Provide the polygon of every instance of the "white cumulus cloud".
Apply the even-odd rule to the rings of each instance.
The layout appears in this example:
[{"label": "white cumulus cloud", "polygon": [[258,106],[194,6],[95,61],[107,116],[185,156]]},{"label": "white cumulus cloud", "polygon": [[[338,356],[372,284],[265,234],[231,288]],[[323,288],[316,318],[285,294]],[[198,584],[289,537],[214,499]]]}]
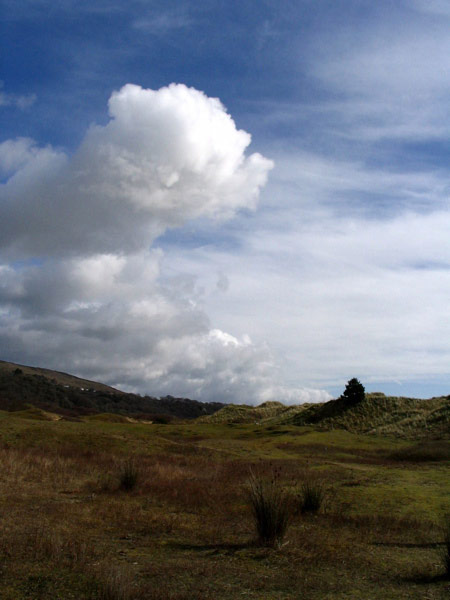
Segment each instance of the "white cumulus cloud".
[{"label": "white cumulus cloud", "polygon": [[70,159],[51,149],[37,149],[25,141],[7,142],[6,153],[10,156],[16,153],[22,162],[19,169],[1,188],[2,218],[0,225],[0,247],[12,256],[18,257],[105,252],[134,251],[146,246],[169,227],[178,226],[195,217],[228,218],[241,208],[255,208],[260,188],[265,184],[272,162],[256,153],[246,156],[245,151],[251,140],[250,135],[238,129],[219,101],[191,88],[174,84],[156,91],[129,84],[111,95],[109,103],[110,120],[107,126],[91,126],[77,152]]}]

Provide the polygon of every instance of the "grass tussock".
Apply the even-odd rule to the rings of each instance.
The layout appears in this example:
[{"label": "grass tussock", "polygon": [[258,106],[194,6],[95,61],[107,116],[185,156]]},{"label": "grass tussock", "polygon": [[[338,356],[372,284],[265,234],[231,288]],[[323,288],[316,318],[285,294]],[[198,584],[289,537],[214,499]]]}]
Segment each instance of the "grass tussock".
[{"label": "grass tussock", "polygon": [[444,575],[446,579],[450,580],[450,515],[448,515],[445,521],[444,526],[444,543],[442,551],[442,560],[444,571]]},{"label": "grass tussock", "polygon": [[395,461],[404,462],[420,463],[423,462],[431,462],[450,461],[450,440],[436,440],[438,441],[425,442],[401,449],[391,454],[387,457]]},{"label": "grass tussock", "polygon": [[121,466],[119,474],[119,488],[124,491],[129,492],[135,490],[138,484],[139,480],[139,471],[135,460],[131,458],[124,461]]},{"label": "grass tussock", "polygon": [[99,600],[137,600],[142,597],[135,583],[135,578],[129,569],[122,565],[101,564],[96,570],[97,587],[96,596]]},{"label": "grass tussock", "polygon": [[326,494],[324,485],[319,481],[307,480],[301,484],[299,498],[299,510],[301,514],[317,514],[322,508],[324,504]]},{"label": "grass tussock", "polygon": [[292,498],[291,494],[284,489],[280,480],[280,474],[275,469],[269,478],[251,472],[248,484],[248,492],[251,511],[256,529],[258,543],[264,546],[279,548],[282,544],[293,512]]}]

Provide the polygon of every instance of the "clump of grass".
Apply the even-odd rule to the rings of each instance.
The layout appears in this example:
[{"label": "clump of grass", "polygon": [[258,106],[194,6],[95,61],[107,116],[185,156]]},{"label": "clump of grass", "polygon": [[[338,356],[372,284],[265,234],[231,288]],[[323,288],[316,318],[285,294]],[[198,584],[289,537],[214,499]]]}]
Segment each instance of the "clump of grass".
[{"label": "clump of grass", "polygon": [[286,492],[281,485],[279,473],[275,470],[268,479],[251,472],[249,480],[249,501],[256,529],[259,544],[269,547],[281,547],[292,515],[292,500],[291,495]]},{"label": "clump of grass", "polygon": [[299,510],[301,514],[316,514],[320,511],[325,499],[325,490],[322,483],[315,481],[305,481],[301,487],[299,500],[300,500]]},{"label": "clump of grass", "polygon": [[120,489],[126,491],[130,491],[134,490],[137,486],[139,479],[139,472],[136,463],[133,459],[128,459],[121,465],[121,469],[119,475],[119,485]]},{"label": "clump of grass", "polygon": [[446,519],[444,526],[444,545],[442,553],[442,560],[444,568],[444,574],[447,579],[450,579],[450,514]]},{"label": "clump of grass", "polygon": [[114,567],[102,565],[97,575],[98,580],[96,593],[96,597],[100,600],[134,600],[139,597],[138,591],[135,590],[133,578],[130,572],[121,566]]},{"label": "clump of grass", "polygon": [[425,442],[401,449],[388,455],[391,460],[406,462],[437,462],[450,460],[450,443],[446,440],[435,440],[437,441]]},{"label": "clump of grass", "polygon": [[97,477],[96,481],[93,483],[89,483],[88,488],[92,493],[100,492],[105,493],[112,492],[117,490],[117,478],[110,473],[105,473],[101,472]]}]

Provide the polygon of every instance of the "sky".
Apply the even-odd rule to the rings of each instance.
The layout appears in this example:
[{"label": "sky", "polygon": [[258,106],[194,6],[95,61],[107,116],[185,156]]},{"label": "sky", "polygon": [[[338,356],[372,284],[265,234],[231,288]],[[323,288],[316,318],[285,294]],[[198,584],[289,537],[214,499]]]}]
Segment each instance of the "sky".
[{"label": "sky", "polygon": [[65,371],[141,394],[183,396],[201,400],[254,404],[274,399],[290,404],[328,400],[341,394],[349,378],[358,377],[368,391],[425,398],[450,393],[450,225],[449,199],[450,113],[450,3],[446,0],[239,0],[172,1],[132,0],[3,0],[0,14],[0,359]]}]

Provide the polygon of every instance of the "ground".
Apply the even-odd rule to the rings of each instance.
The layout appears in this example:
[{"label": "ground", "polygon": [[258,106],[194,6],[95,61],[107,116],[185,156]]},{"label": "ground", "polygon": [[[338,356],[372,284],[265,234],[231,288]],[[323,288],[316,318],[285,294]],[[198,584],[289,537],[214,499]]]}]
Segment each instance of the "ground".
[{"label": "ground", "polygon": [[[0,412],[0,556],[1,598],[5,600],[45,599],[164,600],[216,600],[240,598],[263,600],[425,599],[438,600],[450,597],[450,582],[443,577],[444,521],[450,510],[450,442],[443,440],[417,445],[414,440],[353,434],[342,430],[318,431],[311,427],[200,423],[162,425],[100,421],[71,422],[31,419]],[[326,489],[326,501],[317,515],[294,515],[281,548],[266,548],[258,545],[248,500],[248,482],[250,469],[261,477],[279,471],[279,484],[296,500],[303,481],[319,482]],[[137,474],[136,486],[127,492],[119,487],[126,466]]]}]

